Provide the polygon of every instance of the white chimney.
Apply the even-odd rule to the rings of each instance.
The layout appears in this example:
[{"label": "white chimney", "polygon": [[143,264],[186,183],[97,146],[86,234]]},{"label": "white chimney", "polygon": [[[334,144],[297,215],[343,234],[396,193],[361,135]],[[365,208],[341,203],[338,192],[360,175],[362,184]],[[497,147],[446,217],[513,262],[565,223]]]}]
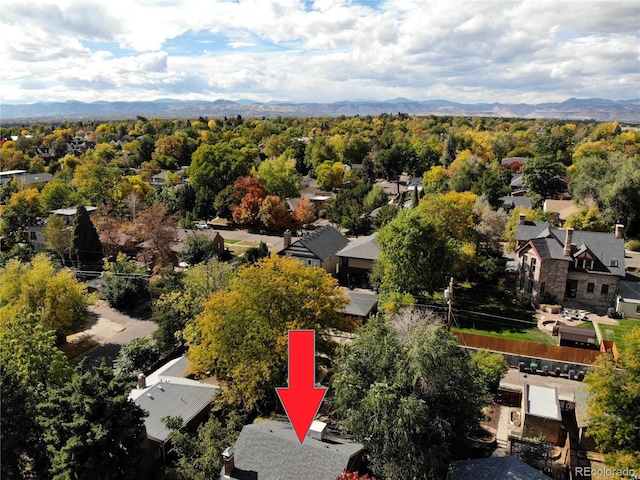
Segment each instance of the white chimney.
[{"label": "white chimney", "polygon": [[230,479],[230,476],[233,472],[235,468],[235,464],[234,455],[235,449],[232,447],[227,447],[222,453],[224,468],[224,476]]},{"label": "white chimney", "polygon": [[570,256],[572,252],[572,248],[571,245],[574,229],[570,227],[566,229],[566,235],[564,249],[564,256]]},{"label": "white chimney", "polygon": [[620,224],[616,224],[615,227],[615,238],[618,239],[622,239],[624,235],[624,225]]}]

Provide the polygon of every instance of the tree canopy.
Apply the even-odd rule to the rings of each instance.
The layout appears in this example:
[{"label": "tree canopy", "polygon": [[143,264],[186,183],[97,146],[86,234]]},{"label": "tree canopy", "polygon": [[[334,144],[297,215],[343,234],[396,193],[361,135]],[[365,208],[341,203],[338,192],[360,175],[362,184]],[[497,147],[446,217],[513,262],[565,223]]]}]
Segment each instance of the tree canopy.
[{"label": "tree canopy", "polygon": [[30,263],[24,264],[15,259],[9,261],[4,268],[0,268],[0,318],[4,321],[13,318],[22,311],[39,315],[41,324],[45,330],[53,330],[59,335],[65,335],[76,332],[82,329],[90,317],[88,307],[90,303],[90,298],[86,292],[86,286],[78,282],[72,272],[67,269],[56,269],[45,254],[37,254]]},{"label": "tree canopy", "polygon": [[338,371],[333,380],[335,391],[335,408],[348,431],[372,453],[372,471],[381,478],[439,479],[444,475],[454,449],[463,445],[467,434],[477,428],[481,409],[486,401],[484,388],[472,374],[470,362],[454,336],[447,332],[445,326],[432,323],[428,317],[423,317],[413,324],[403,324],[396,330],[386,318],[378,316],[359,329],[353,342],[341,346],[337,360]]},{"label": "tree canopy", "polygon": [[640,329],[635,328],[625,335],[626,348],[622,350],[620,358],[621,371],[617,369],[611,354],[600,356],[594,365],[595,369],[584,378],[589,394],[587,414],[589,419],[588,435],[594,437],[605,458],[607,464],[613,467],[622,469],[640,465]]},{"label": "tree canopy", "polygon": [[288,330],[293,329],[315,329],[318,353],[330,353],[335,346],[330,337],[331,329],[345,329],[344,322],[338,312],[346,303],[346,297],[336,286],[336,281],[321,268],[308,268],[297,260],[274,255],[260,260],[254,265],[242,266],[227,288],[214,292],[205,305],[204,312],[185,328],[189,349],[189,357],[196,372],[213,372],[226,387],[222,395],[223,399],[248,411],[259,407],[275,408],[275,387],[286,385]]}]

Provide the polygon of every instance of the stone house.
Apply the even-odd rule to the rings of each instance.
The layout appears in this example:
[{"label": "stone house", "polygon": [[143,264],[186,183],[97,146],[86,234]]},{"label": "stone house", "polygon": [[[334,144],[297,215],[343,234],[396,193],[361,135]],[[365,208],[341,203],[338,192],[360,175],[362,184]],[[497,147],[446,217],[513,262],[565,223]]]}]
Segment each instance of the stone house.
[{"label": "stone house", "polygon": [[516,284],[516,292],[519,297],[529,298],[536,302],[560,302],[564,300],[574,300],[593,308],[606,308],[614,301],[620,280],[625,278],[625,257],[622,225],[616,225],[615,234],[598,232],[576,231],[571,228],[564,230],[554,228],[546,222],[529,222],[521,215],[516,234],[516,260],[518,264]]}]

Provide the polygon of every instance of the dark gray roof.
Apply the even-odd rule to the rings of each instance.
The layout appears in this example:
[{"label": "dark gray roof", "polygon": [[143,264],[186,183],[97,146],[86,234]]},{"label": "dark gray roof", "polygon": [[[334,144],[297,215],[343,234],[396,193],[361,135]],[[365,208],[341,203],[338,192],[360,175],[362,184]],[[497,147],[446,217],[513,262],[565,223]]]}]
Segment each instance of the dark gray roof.
[{"label": "dark gray roof", "polygon": [[288,419],[275,419],[245,426],[242,430],[235,446],[234,460],[236,469],[231,476],[236,479],[255,478],[262,480],[334,480],[345,468],[349,469],[359,457],[364,448],[363,445],[347,439],[329,436],[323,441],[307,437],[301,446]]},{"label": "dark gray roof", "polygon": [[522,174],[512,174],[512,179],[510,183],[510,187],[513,188],[511,189],[521,187],[523,183]]},{"label": "dark gray roof", "polygon": [[53,181],[55,177],[48,173],[41,173],[27,174],[19,177],[19,181],[25,185],[29,185],[44,182],[48,182]]},{"label": "dark gray roof", "polygon": [[624,280],[619,281],[619,287],[618,296],[622,298],[625,301],[640,301],[640,281]]},{"label": "dark gray roof", "polygon": [[582,342],[587,342],[588,339],[595,340],[596,338],[596,334],[594,330],[589,328],[584,328],[576,327],[565,325],[560,325],[559,330],[559,334],[562,339],[571,341]]},{"label": "dark gray roof", "polygon": [[624,239],[616,239],[613,233],[594,232],[574,230],[571,243],[576,245],[576,251],[569,257],[564,256],[564,246],[566,239],[566,230],[553,228],[547,222],[533,222],[527,221],[522,225],[518,225],[516,233],[516,239],[519,243],[531,240],[542,259],[549,258],[572,261],[578,253],[588,250],[598,259],[592,270],[598,273],[625,276],[625,262]]},{"label": "dark gray roof", "polygon": [[492,457],[481,459],[476,459],[457,461],[450,464],[447,480],[494,480],[498,479],[513,480],[550,480],[550,478],[541,472],[514,457],[507,456],[503,457]]},{"label": "dark gray roof", "polygon": [[219,390],[214,387],[205,385],[199,386],[188,385],[166,382],[159,382],[147,388],[144,394],[135,399],[134,402],[149,414],[145,419],[147,437],[161,443],[167,440],[170,432],[161,420],[164,416],[180,416],[183,420],[183,425],[187,424],[210,404],[213,397]]},{"label": "dark gray roof", "polygon": [[343,257],[371,260],[377,260],[380,254],[380,248],[378,245],[376,240],[377,232],[371,235],[359,237],[352,241],[337,253],[338,256]]},{"label": "dark gray roof", "polygon": [[348,238],[340,233],[337,229],[329,225],[324,225],[293,243],[288,247],[279,252],[280,255],[290,255],[295,257],[308,256],[308,253],[322,261],[324,261],[334,255],[349,243]]},{"label": "dark gray roof", "polygon": [[513,196],[504,196],[499,198],[502,203],[503,208],[507,209],[511,209],[516,207],[521,206],[529,210],[532,206],[532,198],[525,196]]},{"label": "dark gray roof", "polygon": [[349,299],[349,303],[341,310],[341,313],[354,316],[365,317],[369,316],[376,305],[378,300],[378,295],[374,293],[356,292],[350,290],[346,290],[345,293]]}]

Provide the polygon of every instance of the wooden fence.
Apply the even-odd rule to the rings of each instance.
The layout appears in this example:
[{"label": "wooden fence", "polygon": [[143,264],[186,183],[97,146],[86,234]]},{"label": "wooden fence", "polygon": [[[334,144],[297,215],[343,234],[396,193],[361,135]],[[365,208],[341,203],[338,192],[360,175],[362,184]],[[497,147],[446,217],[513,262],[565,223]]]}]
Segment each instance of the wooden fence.
[{"label": "wooden fence", "polygon": [[596,350],[592,350],[563,346],[536,343],[468,333],[464,332],[453,332],[458,338],[461,345],[464,346],[477,349],[487,349],[492,351],[534,358],[544,359],[548,359],[571,364],[580,364],[591,365],[603,353]]}]

